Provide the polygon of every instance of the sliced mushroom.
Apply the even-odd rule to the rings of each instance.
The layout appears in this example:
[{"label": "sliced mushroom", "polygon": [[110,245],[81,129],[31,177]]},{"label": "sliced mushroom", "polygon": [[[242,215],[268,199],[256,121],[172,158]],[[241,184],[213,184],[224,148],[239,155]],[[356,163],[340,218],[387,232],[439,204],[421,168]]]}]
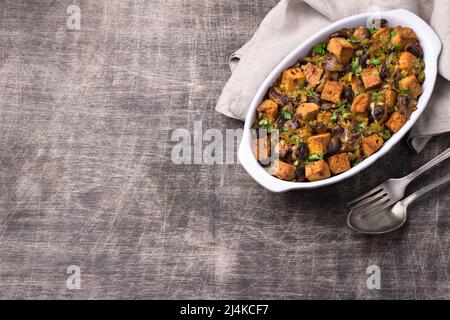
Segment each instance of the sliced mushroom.
[{"label": "sliced mushroom", "polygon": [[290,101],[287,97],[282,94],[279,90],[273,87],[269,90],[269,91],[268,95],[270,99],[274,101],[279,105],[283,106],[289,103]]},{"label": "sliced mushroom", "polygon": [[414,43],[408,44],[405,48],[405,50],[409,52],[418,58],[423,58],[423,51],[421,46],[418,41]]},{"label": "sliced mushroom", "polygon": [[330,71],[339,71],[343,70],[344,66],[339,62],[337,57],[332,54],[328,54],[323,65],[324,69]]}]

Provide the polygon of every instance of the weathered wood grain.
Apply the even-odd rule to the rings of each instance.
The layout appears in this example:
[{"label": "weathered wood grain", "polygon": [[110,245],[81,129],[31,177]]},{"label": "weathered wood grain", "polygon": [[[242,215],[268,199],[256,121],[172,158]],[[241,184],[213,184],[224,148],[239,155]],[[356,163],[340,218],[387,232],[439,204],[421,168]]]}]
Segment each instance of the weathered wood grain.
[{"label": "weathered wood grain", "polygon": [[[192,130],[194,120],[201,120],[204,128],[239,128],[243,124],[214,113],[215,103],[230,73],[227,64],[228,56],[248,40],[275,1],[168,1],[158,0],[34,1],[0,0],[0,298],[206,298],[300,298],[349,299],[450,298],[449,265],[450,196],[448,187],[443,187],[412,205],[409,224],[400,231],[384,236],[374,237],[355,234],[346,227],[345,202],[389,177],[406,174],[449,146],[449,134],[434,138],[421,155],[411,154],[404,142],[362,174],[337,185],[319,190],[276,194],[269,193],[254,182],[239,165],[175,165],[170,160],[171,134],[176,127]],[[366,268],[372,264],[380,265],[382,274],[382,290],[366,289]],[[67,6],[74,3],[81,7],[81,31],[66,31]],[[73,264],[81,267],[81,290],[66,289],[66,268]],[[448,163],[435,169],[415,183],[411,190],[447,173]]]}]

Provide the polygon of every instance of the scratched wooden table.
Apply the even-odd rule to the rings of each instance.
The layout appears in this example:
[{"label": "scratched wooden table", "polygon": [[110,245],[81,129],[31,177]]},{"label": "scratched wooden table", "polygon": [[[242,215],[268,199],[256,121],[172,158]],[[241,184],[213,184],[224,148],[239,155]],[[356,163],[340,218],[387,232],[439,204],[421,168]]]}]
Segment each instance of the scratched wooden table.
[{"label": "scratched wooden table", "polygon": [[[409,224],[398,232],[378,237],[355,234],[346,227],[345,202],[389,177],[405,175],[449,146],[449,134],[433,138],[422,155],[411,154],[404,141],[377,163],[359,175],[344,182],[321,190],[272,194],[255,183],[238,164],[218,165],[176,165],[171,160],[174,129],[186,129],[193,133],[194,121],[201,121],[203,130],[216,129],[222,131],[243,127],[241,122],[225,118],[214,111],[215,103],[230,73],[227,63],[228,56],[247,41],[276,1],[143,1],[98,0],[94,1],[34,1],[0,0],[0,298],[108,298],[151,299],[198,298],[363,299],[450,298],[449,265],[450,196],[448,187],[443,187],[412,205]],[[81,9],[81,30],[68,32],[66,8],[73,3]],[[381,290],[368,290],[366,268],[377,264],[381,269]],[[448,163],[433,170],[415,182],[409,191],[448,173]],[[81,289],[69,289],[67,269],[71,265],[80,267]]]}]

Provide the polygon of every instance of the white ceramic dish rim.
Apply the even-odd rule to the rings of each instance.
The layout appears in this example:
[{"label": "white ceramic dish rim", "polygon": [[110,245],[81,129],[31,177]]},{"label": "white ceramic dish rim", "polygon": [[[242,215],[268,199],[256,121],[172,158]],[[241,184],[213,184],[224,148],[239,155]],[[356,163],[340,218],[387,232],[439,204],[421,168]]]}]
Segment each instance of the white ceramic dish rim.
[{"label": "white ceramic dish rim", "polygon": [[[355,175],[368,167],[388,152],[411,128],[423,112],[431,96],[435,84],[437,73],[437,64],[442,45],[439,38],[431,27],[423,20],[412,12],[402,9],[389,11],[364,13],[348,17],[333,23],[315,34],[298,46],[277,65],[261,85],[251,104],[245,120],[244,130],[238,153],[239,161],[248,173],[261,185],[272,192],[283,192],[298,189],[312,189],[334,184]],[[368,19],[376,17],[386,18],[391,26],[400,25],[412,28],[416,33],[424,52],[425,69],[426,79],[423,84],[423,93],[419,99],[417,109],[404,126],[385,143],[381,149],[348,171],[324,180],[312,182],[293,182],[281,180],[272,176],[257,162],[251,148],[251,128],[254,121],[257,107],[264,97],[268,89],[281,73],[285,69],[292,65],[300,58],[308,54],[313,45],[326,39],[333,32],[348,27],[354,27],[365,25]]]}]

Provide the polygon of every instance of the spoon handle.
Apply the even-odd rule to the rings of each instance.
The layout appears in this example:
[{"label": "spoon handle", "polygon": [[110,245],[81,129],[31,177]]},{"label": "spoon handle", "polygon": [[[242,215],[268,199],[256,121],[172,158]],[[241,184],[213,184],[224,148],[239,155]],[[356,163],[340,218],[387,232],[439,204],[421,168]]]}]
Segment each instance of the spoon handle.
[{"label": "spoon handle", "polygon": [[414,179],[424,172],[448,158],[450,157],[450,148],[447,148],[446,150],[425,164],[405,177],[409,182],[413,181]]},{"label": "spoon handle", "polygon": [[437,180],[430,184],[415,192],[403,200],[402,201],[405,206],[407,206],[419,197],[437,187],[446,183],[450,181],[450,174],[447,175]]}]

